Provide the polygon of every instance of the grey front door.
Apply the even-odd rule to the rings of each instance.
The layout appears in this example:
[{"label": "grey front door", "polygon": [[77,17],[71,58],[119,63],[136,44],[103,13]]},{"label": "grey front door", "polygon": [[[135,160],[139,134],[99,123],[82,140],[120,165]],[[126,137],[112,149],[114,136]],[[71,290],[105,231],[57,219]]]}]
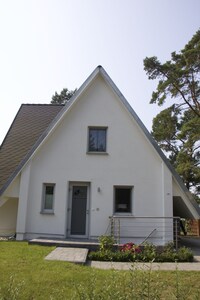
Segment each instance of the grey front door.
[{"label": "grey front door", "polygon": [[71,218],[70,235],[73,236],[86,236],[87,234],[87,214],[88,210],[87,208],[88,202],[87,204],[88,194],[88,186],[83,186],[73,185],[72,188],[71,209]]}]

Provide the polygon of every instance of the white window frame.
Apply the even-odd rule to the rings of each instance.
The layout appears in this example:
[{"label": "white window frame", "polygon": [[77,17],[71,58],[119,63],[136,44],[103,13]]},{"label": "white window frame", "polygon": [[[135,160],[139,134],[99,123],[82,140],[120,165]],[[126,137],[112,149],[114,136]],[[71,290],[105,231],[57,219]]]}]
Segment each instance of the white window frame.
[{"label": "white window frame", "polygon": [[[87,153],[90,154],[107,154],[107,135],[108,127],[106,126],[89,126],[88,128],[88,132],[87,147]],[[90,130],[105,130],[105,150],[103,151],[91,151],[90,148]]]},{"label": "white window frame", "polygon": [[[114,208],[113,206],[114,215],[132,215],[133,213],[133,192],[134,186],[119,185],[115,185],[114,188]],[[116,190],[119,189],[123,189],[130,190],[130,211],[117,211],[116,208]]]},{"label": "white window frame", "polygon": [[[54,208],[55,192],[55,183],[43,183],[42,196],[42,206],[41,213],[44,214],[54,214]],[[48,187],[53,187],[52,203],[52,208],[50,209],[45,208],[46,198],[46,188]]]}]

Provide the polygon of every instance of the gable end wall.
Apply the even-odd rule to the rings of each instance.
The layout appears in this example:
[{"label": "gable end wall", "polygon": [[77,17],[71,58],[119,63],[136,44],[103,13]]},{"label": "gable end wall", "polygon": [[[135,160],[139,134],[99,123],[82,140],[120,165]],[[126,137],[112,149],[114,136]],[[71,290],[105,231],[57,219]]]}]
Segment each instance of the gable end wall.
[{"label": "gable end wall", "polygon": [[[130,114],[100,76],[98,76],[74,104],[59,125],[40,148],[32,159],[31,166],[29,191],[27,209],[26,233],[47,234],[66,236],[67,212],[69,197],[68,187],[70,182],[90,182],[90,208],[89,221],[90,227],[89,232],[90,236],[97,236],[105,233],[109,222],[109,216],[113,215],[113,186],[118,185],[124,185],[133,186],[133,216],[164,216],[171,211],[172,203],[162,195],[166,188],[163,184],[163,177],[168,179],[167,193],[170,188],[171,173],[163,171],[163,164],[161,159],[147,139]],[[88,126],[107,126],[107,155],[95,155],[87,154],[87,135]],[[43,183],[56,183],[54,215],[41,215],[42,187]],[[100,187],[101,193],[97,192]]]}]

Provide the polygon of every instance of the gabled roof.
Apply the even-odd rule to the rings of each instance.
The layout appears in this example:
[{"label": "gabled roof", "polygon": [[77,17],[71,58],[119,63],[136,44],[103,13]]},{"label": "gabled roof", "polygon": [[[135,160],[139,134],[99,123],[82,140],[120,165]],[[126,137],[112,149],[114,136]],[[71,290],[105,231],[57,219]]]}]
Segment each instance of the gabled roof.
[{"label": "gabled roof", "polygon": [[58,113],[63,107],[63,105],[29,104],[22,104],[9,130],[0,147],[0,191],[11,177],[18,166],[33,146],[44,131],[49,125]]},{"label": "gabled roof", "polygon": [[[63,107],[52,105],[40,105],[45,107],[53,111],[55,108],[56,113],[53,117],[53,112],[45,125],[39,131],[37,136],[35,136],[35,139],[30,142],[29,146],[27,146],[25,151],[20,150],[22,154],[15,163],[15,170],[14,166],[10,169],[13,173],[7,171],[3,183],[0,176],[0,195],[2,195],[9,185],[20,172],[25,165],[38,149],[40,145],[44,143],[46,139],[60,122],[61,122],[70,109],[79,98],[82,93],[90,86],[96,77],[100,75],[110,87],[124,105],[124,106],[136,122],[146,137],[155,149],[158,154],[167,166],[171,172],[175,180],[179,186],[186,196],[188,200],[195,210],[197,215],[200,217],[200,209],[195,201],[194,201],[179,175],[176,172],[153,138],[144,125],[128,102],[106,72],[102,66],[98,66],[86,80],[82,85],[72,97],[70,101]],[[0,175],[1,173],[1,163],[5,164],[3,160],[1,160],[1,153],[4,144],[8,138],[10,130],[17,125],[15,125],[16,117],[0,149]],[[22,144],[20,140],[22,136],[19,132],[17,136],[16,134],[16,139],[18,139],[18,144]],[[29,126],[29,130],[27,127],[27,136],[29,136],[31,131],[31,126]],[[44,117],[45,119],[46,112],[44,112],[44,116],[39,120],[45,122]],[[37,122],[34,118],[32,126],[37,126]],[[15,149],[15,154],[19,150]],[[10,140],[8,143],[12,143]],[[20,109],[18,113],[19,115]],[[12,135],[10,138],[12,139]]]}]

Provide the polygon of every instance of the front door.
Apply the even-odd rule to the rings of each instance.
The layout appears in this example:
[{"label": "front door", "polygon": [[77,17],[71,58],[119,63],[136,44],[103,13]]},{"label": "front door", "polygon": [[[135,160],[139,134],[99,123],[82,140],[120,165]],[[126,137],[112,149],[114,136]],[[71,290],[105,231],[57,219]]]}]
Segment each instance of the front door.
[{"label": "front door", "polygon": [[70,236],[79,237],[88,237],[88,214],[89,210],[88,195],[88,185],[74,185],[76,184],[72,185],[70,190],[71,192],[69,214],[69,232]]}]

